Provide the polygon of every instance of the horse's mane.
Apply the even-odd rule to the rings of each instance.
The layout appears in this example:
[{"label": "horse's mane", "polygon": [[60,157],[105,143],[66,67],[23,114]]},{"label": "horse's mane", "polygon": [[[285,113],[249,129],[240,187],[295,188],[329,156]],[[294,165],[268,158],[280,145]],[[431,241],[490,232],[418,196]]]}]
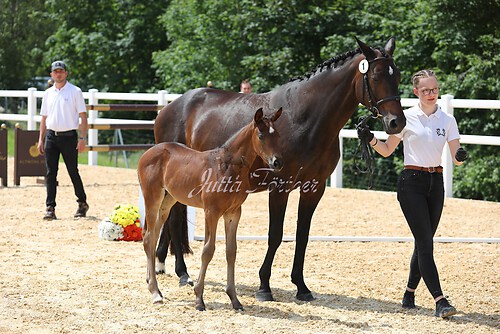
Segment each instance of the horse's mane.
[{"label": "horse's mane", "polygon": [[[331,58],[318,65],[309,72],[301,76],[295,77],[290,79],[291,82],[297,80],[301,81],[303,80],[307,80],[316,74],[328,69],[333,68],[338,68],[345,64],[347,60],[349,60],[355,56],[361,53],[361,51],[358,47],[358,49],[351,51],[345,53]],[[378,47],[374,48],[381,53],[383,57],[388,58],[389,56],[383,48]]]}]

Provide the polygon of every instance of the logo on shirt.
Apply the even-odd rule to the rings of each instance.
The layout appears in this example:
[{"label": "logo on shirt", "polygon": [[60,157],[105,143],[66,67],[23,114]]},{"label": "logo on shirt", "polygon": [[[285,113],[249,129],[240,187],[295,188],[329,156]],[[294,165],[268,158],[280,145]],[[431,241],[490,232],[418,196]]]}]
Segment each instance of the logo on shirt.
[{"label": "logo on shirt", "polygon": [[438,129],[436,129],[437,135],[438,136],[442,136],[444,137],[446,133],[445,129],[436,128]]}]

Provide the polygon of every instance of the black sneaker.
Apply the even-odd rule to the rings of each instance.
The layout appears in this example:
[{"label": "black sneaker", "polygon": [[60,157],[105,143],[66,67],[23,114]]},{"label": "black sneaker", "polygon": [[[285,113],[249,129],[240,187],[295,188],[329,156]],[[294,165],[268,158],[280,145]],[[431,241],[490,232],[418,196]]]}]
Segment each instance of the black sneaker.
[{"label": "black sneaker", "polygon": [[79,205],[77,210],[73,217],[77,218],[86,217],[86,214],[89,209],[89,205],[85,202],[79,202]]},{"label": "black sneaker", "polygon": [[55,213],[55,208],[51,206],[49,206],[46,208],[46,212],[43,218],[45,220],[52,220],[57,219]]},{"label": "black sneaker", "polygon": [[446,318],[456,314],[457,310],[451,305],[449,303],[446,298],[443,298],[437,302],[436,305],[436,309],[435,316],[437,317]]},{"label": "black sneaker", "polygon": [[403,297],[402,304],[402,308],[407,309],[411,309],[416,307],[415,304],[415,296],[414,292],[410,292],[406,290]]}]

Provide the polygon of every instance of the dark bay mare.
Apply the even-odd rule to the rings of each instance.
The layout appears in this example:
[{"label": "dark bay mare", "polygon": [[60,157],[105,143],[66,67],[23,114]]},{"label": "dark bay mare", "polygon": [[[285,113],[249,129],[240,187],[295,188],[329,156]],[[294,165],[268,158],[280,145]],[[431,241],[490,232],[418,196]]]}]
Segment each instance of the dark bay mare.
[{"label": "dark bay mare", "polygon": [[[271,270],[275,254],[282,241],[285,211],[290,191],[297,188],[300,193],[296,234],[296,244],[291,279],[297,287],[296,299],[308,301],[315,299],[303,280],[304,261],[312,216],[324,192],[327,178],[333,173],[340,156],[338,134],[360,103],[370,109],[375,116],[381,120],[386,133],[391,134],[399,133],[406,125],[399,95],[400,72],[392,59],[396,41],[392,37],[383,48],[372,48],[357,39],[359,49],[332,58],[319,65],[310,73],[262,94],[244,94],[207,88],[195,89],[187,92],[162,109],[155,122],[154,130],[156,143],[171,141],[183,143],[197,150],[205,150],[220,146],[230,137],[250,121],[256,109],[263,108],[266,114],[283,107],[283,116],[274,124],[280,135],[280,151],[285,167],[278,172],[267,170],[264,162],[257,160],[252,168],[255,179],[254,188],[258,191],[269,191],[269,215],[268,250],[259,272],[260,286],[256,296],[258,300],[273,300],[270,284]],[[183,258],[183,253],[190,251],[187,239],[187,224],[185,207],[175,206],[171,213],[157,251],[158,260],[164,263],[169,240],[176,259],[175,271],[183,284],[191,283]]]},{"label": "dark bay mare", "polygon": [[271,171],[279,171],[283,166],[282,159],[278,150],[279,134],[274,128],[273,123],[282,115],[282,107],[270,117],[265,117],[261,107],[255,113],[253,121],[231,137],[222,147],[200,152],[176,142],[163,142],[152,147],[141,156],[138,163],[138,175],[144,198],[146,218],[143,233],[143,244],[147,259],[147,281],[154,303],[161,303],[164,299],[158,287],[155,269],[155,252],[160,230],[166,221],[172,207],[177,202],[204,209],[205,219],[205,242],[201,257],[202,261],[199,277],[194,289],[196,297],[196,309],[205,311],[205,304],[203,299],[204,283],[207,268],[214,255],[218,220],[224,217],[226,240],[227,277],[226,291],[234,309],[242,310],[243,308],[237,297],[235,286],[234,270],[237,248],[236,238],[238,225],[241,215],[241,206],[253,189],[250,171],[255,159],[259,157]]}]

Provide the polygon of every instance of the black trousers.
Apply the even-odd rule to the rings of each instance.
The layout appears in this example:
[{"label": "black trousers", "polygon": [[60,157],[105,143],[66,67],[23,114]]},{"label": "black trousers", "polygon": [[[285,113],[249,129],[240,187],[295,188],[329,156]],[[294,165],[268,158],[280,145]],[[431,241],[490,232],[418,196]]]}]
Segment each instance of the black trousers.
[{"label": "black trousers", "polygon": [[410,271],[407,286],[412,289],[416,289],[422,277],[431,295],[435,298],[443,294],[441,289],[438,272],[433,256],[433,238],[438,226],[440,218],[442,213],[444,201],[444,194],[443,175],[440,173],[433,173],[404,169],[401,174],[398,181],[398,192],[397,194],[400,205],[415,240],[415,245],[412,257],[410,263]]},{"label": "black trousers", "polygon": [[47,130],[44,146],[47,171],[46,178],[46,188],[47,190],[46,205],[56,207],[57,179],[60,155],[62,155],[64,162],[73,185],[75,194],[77,198],[77,202],[84,203],[87,198],[78,169],[78,155],[77,146],[78,140],[76,131],[72,131],[70,134],[66,134],[63,136],[56,136],[52,130]]}]

